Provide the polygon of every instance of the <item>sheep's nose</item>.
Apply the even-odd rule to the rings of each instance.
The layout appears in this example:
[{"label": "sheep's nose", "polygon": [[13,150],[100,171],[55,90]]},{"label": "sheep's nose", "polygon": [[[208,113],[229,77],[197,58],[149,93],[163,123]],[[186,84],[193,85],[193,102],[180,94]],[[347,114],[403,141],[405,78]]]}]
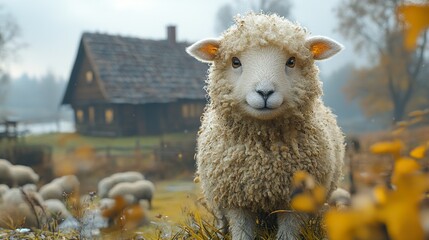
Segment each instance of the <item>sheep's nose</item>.
[{"label": "sheep's nose", "polygon": [[267,100],[271,94],[272,95],[274,92],[274,90],[257,90],[256,92],[265,100]]}]

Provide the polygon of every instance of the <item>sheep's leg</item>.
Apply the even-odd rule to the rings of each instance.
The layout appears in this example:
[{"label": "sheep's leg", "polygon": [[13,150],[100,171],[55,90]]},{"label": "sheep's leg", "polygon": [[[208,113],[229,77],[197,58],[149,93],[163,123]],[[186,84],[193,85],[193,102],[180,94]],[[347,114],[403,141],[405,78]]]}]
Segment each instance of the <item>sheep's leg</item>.
[{"label": "sheep's leg", "polygon": [[228,229],[227,230],[228,223],[227,225],[227,220],[225,216],[222,211],[218,210],[213,212],[216,218],[216,228],[219,230],[220,234],[226,235],[224,234],[226,234]]},{"label": "sheep's leg", "polygon": [[306,214],[302,214],[287,212],[289,213],[279,213],[277,217],[278,229],[277,236],[277,240],[290,240],[299,239],[300,228],[302,224],[303,220],[304,220],[308,217]]},{"label": "sheep's leg", "polygon": [[231,235],[232,240],[254,240],[255,236],[256,220],[254,215],[249,211],[242,209],[231,209],[226,211],[226,216],[229,224]]}]

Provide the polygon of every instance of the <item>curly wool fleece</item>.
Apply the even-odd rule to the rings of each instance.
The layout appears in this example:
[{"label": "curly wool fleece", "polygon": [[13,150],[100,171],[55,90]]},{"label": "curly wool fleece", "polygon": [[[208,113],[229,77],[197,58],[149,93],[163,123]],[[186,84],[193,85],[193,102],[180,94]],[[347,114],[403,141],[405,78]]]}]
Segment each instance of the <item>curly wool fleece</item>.
[{"label": "curly wool fleece", "polygon": [[[257,212],[263,211],[267,212],[289,208],[291,180],[295,171],[302,170],[308,172],[330,192],[335,189],[341,174],[342,161],[344,148],[342,134],[331,111],[324,106],[320,99],[322,93],[321,84],[317,76],[318,70],[308,48],[304,45],[307,34],[305,29],[282,18],[275,15],[250,14],[236,18],[236,23],[222,35],[217,55],[210,68],[207,83],[207,90],[210,101],[204,113],[198,139],[197,154],[197,170],[208,205],[215,211],[226,209],[242,208]],[[225,71],[232,56],[248,48],[263,46],[275,45],[297,57],[302,78],[293,82],[293,87],[297,97],[289,106],[282,116],[268,121],[257,120],[243,113],[232,95],[233,86],[226,78]]]}]

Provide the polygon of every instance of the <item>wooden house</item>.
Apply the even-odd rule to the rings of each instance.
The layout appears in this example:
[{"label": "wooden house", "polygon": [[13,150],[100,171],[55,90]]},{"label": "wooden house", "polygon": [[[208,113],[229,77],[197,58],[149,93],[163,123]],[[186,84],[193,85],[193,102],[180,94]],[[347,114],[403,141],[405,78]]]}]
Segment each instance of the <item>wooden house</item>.
[{"label": "wooden house", "polygon": [[151,40],[95,33],[84,33],[81,39],[76,57],[62,103],[71,105],[74,111],[76,131],[82,134],[96,136],[115,136],[148,135],[197,129],[200,123],[200,117],[206,102],[205,93],[203,88],[208,68],[207,64],[199,63],[185,52],[185,48],[191,44],[176,41],[176,31],[174,26],[168,26],[166,40]]}]

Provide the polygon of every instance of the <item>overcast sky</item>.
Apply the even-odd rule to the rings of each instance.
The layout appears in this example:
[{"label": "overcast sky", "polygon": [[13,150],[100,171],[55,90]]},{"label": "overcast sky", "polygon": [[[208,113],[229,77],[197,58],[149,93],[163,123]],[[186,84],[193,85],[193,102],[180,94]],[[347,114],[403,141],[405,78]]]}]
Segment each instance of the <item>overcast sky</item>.
[{"label": "overcast sky", "polygon": [[[81,34],[86,31],[97,32],[152,39],[164,39],[166,35],[166,25],[177,25],[177,37],[179,41],[187,41],[191,42],[208,37],[215,37],[215,16],[218,8],[229,1],[223,0],[84,0],[0,0],[0,4],[5,12],[12,14],[21,29],[21,39],[27,46],[20,50],[15,60],[9,64],[9,70],[13,77],[17,77],[24,73],[34,76],[40,76],[49,71],[67,80],[71,71],[75,58]],[[330,60],[325,61],[320,64],[322,71],[326,74],[330,73],[347,62],[352,56],[352,46],[333,30],[337,27],[336,17],[332,9],[341,0],[295,0],[293,2],[292,17],[302,25],[308,28],[312,34],[328,36],[346,45],[346,50]]]}]

